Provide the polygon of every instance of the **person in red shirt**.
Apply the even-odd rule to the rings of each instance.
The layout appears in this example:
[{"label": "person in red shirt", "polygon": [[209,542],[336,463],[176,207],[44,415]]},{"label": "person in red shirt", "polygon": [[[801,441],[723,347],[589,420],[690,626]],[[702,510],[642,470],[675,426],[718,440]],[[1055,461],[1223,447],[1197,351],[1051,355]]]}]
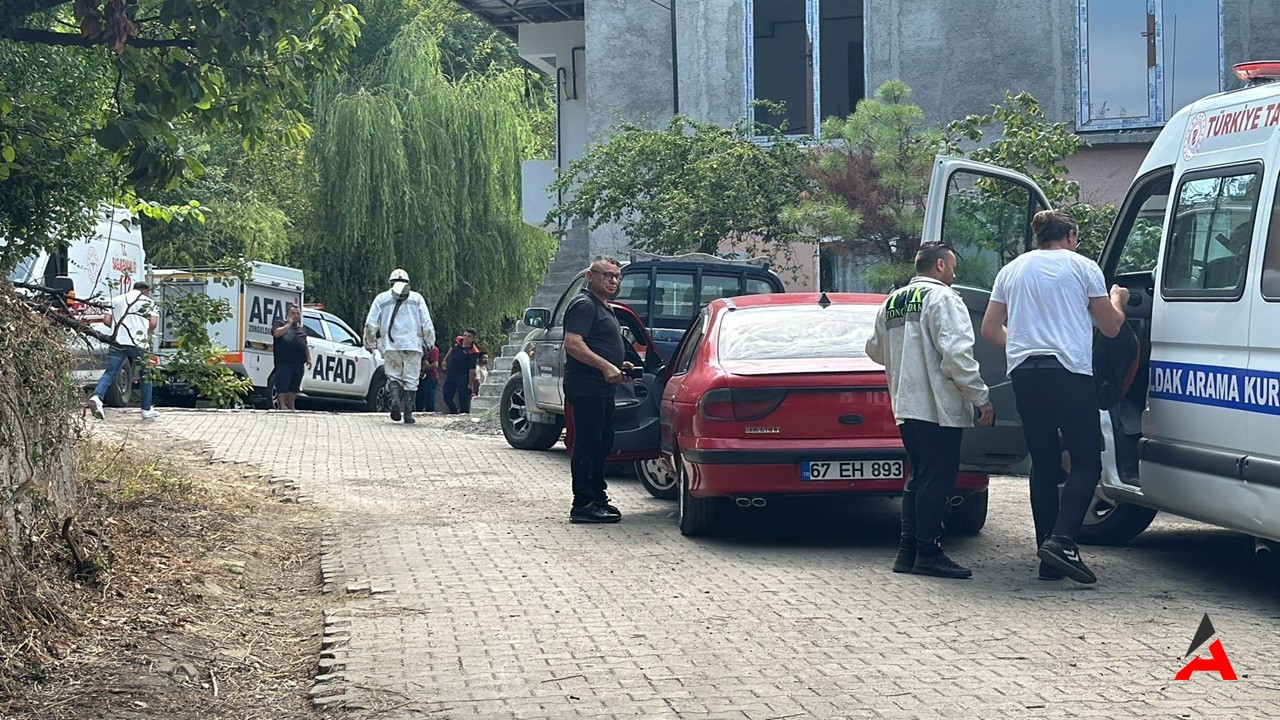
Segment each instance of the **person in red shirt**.
[{"label": "person in red shirt", "polygon": [[416,398],[416,412],[435,412],[435,403],[440,375],[439,361],[441,356],[438,346],[431,345],[424,356],[422,363],[418,394]]}]

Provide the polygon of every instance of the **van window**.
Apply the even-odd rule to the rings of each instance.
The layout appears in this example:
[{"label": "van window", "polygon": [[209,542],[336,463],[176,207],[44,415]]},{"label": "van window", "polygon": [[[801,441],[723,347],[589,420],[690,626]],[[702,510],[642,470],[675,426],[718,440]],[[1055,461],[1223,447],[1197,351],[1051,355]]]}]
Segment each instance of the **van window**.
[{"label": "van window", "polygon": [[624,272],[616,300],[631,307],[642,320],[648,321],[650,308],[649,303],[650,275],[648,271],[628,274]]},{"label": "van window", "polygon": [[739,276],[730,277],[724,276],[711,275],[704,272],[699,295],[699,308],[716,299],[739,296],[740,292]]},{"label": "van window", "polygon": [[1191,298],[1238,299],[1242,293],[1252,237],[1261,175],[1256,165],[1246,170],[1239,168],[1211,171],[1212,173],[1184,177],[1178,189],[1162,282],[1165,296],[1172,298]]},{"label": "van window", "polygon": [[653,317],[685,319],[693,317],[698,307],[695,303],[695,280],[692,272],[668,272],[657,272],[654,284]]},{"label": "van window", "polygon": [[1108,275],[1145,272],[1153,271],[1158,261],[1161,236],[1167,209],[1172,177],[1172,167],[1162,174],[1147,181],[1132,195],[1125,208],[1125,216],[1121,218],[1115,241],[1122,243],[1122,249],[1114,270],[1107,269]]},{"label": "van window", "polygon": [[1276,197],[1273,202],[1269,225],[1268,235],[1261,280],[1261,290],[1264,297],[1269,300],[1280,300],[1280,185],[1278,185]]},{"label": "van window", "polygon": [[326,322],[331,340],[336,343],[359,347],[360,343],[351,332],[346,329],[343,325],[332,321],[326,320]]}]

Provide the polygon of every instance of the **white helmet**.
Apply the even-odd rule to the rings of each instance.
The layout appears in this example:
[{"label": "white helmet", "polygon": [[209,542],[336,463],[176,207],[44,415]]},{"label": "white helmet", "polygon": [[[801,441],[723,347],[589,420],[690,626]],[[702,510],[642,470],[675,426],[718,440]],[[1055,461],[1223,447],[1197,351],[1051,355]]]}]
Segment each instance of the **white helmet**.
[{"label": "white helmet", "polygon": [[398,281],[409,282],[410,278],[405,270],[397,268],[398,269],[393,270],[389,278],[388,282],[393,283]]}]

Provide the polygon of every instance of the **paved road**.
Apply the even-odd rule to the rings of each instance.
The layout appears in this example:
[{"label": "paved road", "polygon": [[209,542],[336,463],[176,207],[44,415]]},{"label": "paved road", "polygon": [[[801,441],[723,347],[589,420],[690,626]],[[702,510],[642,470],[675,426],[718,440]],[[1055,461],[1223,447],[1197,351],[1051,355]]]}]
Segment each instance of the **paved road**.
[{"label": "paved road", "polygon": [[[201,442],[217,460],[243,462],[292,481],[331,519],[323,578],[334,589],[317,698],[379,718],[704,717],[724,718],[1139,717],[1272,717],[1280,713],[1280,588],[1253,560],[1248,538],[1164,518],[1128,547],[1085,550],[1101,581],[1094,587],[1036,581],[1025,483],[1013,477],[994,481],[989,526],[979,536],[950,543],[953,556],[976,569],[973,581],[950,581],[892,574],[897,505],[887,499],[842,506],[750,509],[737,533],[718,540],[685,540],[675,528],[672,504],[650,498],[633,479],[614,478],[611,493],[627,517],[616,527],[567,524],[567,460],[562,450],[521,453],[498,438],[448,431],[438,415],[412,428],[364,414],[170,411],[144,430]],[[1189,682],[1172,681],[1202,614],[1209,613],[1240,679],[1229,683],[1202,674]]]}]

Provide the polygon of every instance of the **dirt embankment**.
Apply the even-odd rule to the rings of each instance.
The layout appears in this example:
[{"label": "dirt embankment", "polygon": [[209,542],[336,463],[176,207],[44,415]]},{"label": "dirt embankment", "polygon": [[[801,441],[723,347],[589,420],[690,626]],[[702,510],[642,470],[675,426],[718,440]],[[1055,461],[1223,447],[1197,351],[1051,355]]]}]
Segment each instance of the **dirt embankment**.
[{"label": "dirt embankment", "polygon": [[175,718],[317,718],[308,698],[321,642],[322,621],[318,555],[320,527],[316,512],[293,501],[289,489],[240,467],[210,464],[207,458],[156,433],[133,437],[115,428],[78,445],[76,462],[86,497],[73,522],[52,528],[39,539],[32,572],[18,579],[12,590],[56,598],[63,616],[45,623],[25,622],[0,635],[0,718]]}]

